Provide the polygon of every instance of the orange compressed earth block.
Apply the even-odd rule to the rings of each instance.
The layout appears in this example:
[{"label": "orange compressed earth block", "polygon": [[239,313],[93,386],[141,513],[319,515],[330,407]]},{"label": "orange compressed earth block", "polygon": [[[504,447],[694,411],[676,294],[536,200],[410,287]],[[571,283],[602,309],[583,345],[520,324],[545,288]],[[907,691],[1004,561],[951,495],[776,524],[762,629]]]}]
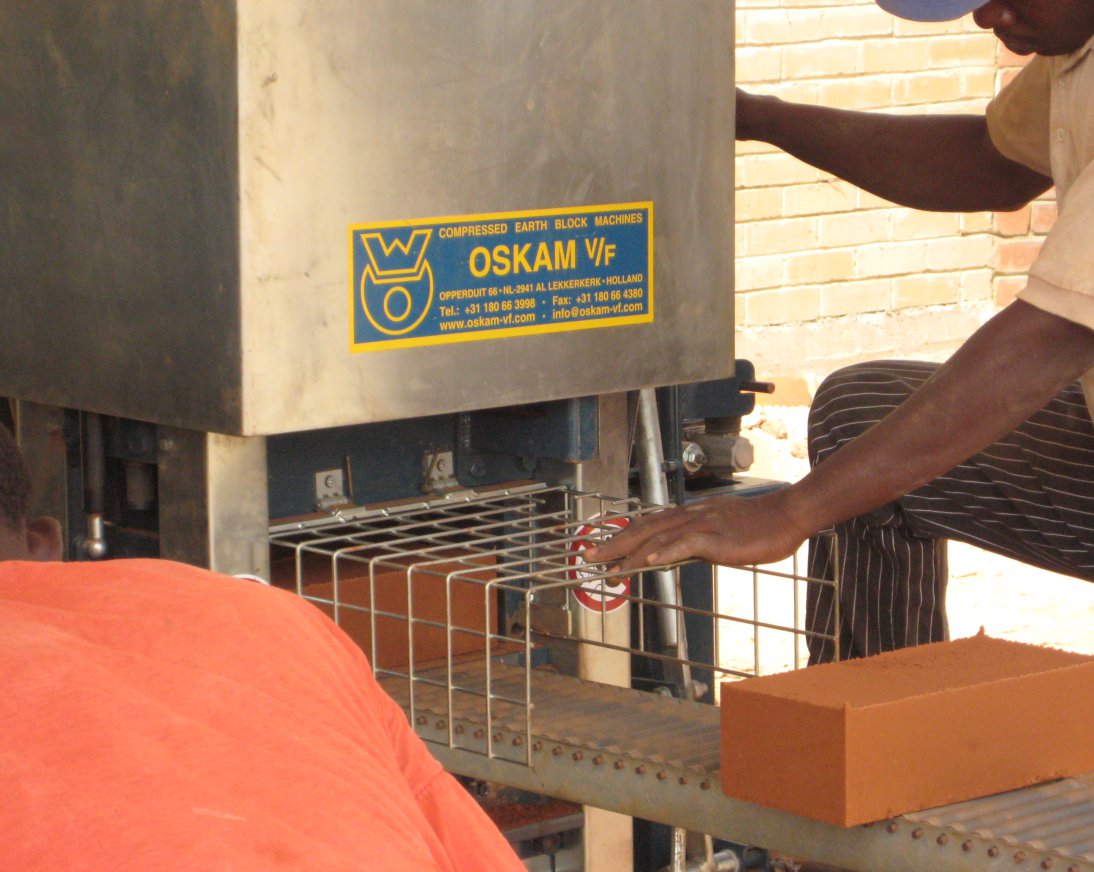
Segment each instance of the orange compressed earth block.
[{"label": "orange compressed earth block", "polygon": [[[396,669],[407,666],[411,659],[408,613],[414,616],[413,655],[419,668],[429,662],[443,662],[448,655],[476,654],[485,650],[487,628],[497,626],[497,591],[485,585],[496,577],[492,555],[468,555],[455,552],[434,554],[431,559],[383,556],[373,565],[365,552],[356,552],[356,559],[340,561],[337,598],[341,606],[336,619],[342,629],[363,649],[376,669]],[[271,575],[276,585],[292,588],[297,570],[297,559],[305,582],[302,592],[330,617],[334,618],[335,585],[331,577],[331,561],[328,557],[306,553],[272,562]],[[372,610],[372,591],[376,598],[375,615]]]},{"label": "orange compressed earth block", "polygon": [[769,676],[723,683],[721,691],[721,778],[724,791],[730,796],[838,825],[850,826],[991,794],[1064,776],[1094,771],[1094,657],[991,638],[981,635]]}]

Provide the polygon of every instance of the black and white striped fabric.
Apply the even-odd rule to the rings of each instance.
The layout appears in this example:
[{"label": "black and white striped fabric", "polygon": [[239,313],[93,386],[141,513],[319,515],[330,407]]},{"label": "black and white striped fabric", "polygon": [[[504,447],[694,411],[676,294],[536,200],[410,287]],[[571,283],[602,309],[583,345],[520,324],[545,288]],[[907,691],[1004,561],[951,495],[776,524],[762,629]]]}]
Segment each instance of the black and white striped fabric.
[{"label": "black and white striped fabric", "polygon": [[[948,636],[945,603],[947,576],[946,539],[965,542],[1042,568],[1094,581],[1094,426],[1078,382],[1005,438],[939,478],[896,502],[836,526],[833,536],[817,536],[809,542],[809,575],[832,580],[835,560],[839,560],[839,632],[841,660],[944,639]],[[810,463],[818,463],[882,418],[931,376],[938,364],[903,361],[879,361],[847,367],[826,378],[818,390],[809,415]],[[807,629],[817,634],[834,636],[833,588],[811,584],[807,599]],[[810,638],[810,663],[834,659],[833,642],[814,636]]]}]

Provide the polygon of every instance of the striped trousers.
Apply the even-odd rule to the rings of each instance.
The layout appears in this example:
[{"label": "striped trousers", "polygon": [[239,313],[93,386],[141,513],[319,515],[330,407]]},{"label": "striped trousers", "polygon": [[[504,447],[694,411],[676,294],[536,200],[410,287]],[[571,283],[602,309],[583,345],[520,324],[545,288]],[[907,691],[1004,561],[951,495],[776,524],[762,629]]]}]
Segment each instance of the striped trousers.
[{"label": "striped trousers", "polygon": [[[946,540],[961,541],[1043,568],[1094,582],[1094,427],[1078,382],[1002,440],[979,453],[937,479],[894,502],[843,523],[809,542],[809,576],[839,580],[839,635],[841,660],[948,638],[945,598],[947,581]],[[850,366],[829,376],[819,388],[809,413],[809,460],[816,465],[885,416],[936,371],[938,364],[902,361],[882,361]],[[831,637],[836,633],[833,587],[814,583],[807,593],[806,630]],[[810,636],[810,663],[834,659],[832,641]]]}]

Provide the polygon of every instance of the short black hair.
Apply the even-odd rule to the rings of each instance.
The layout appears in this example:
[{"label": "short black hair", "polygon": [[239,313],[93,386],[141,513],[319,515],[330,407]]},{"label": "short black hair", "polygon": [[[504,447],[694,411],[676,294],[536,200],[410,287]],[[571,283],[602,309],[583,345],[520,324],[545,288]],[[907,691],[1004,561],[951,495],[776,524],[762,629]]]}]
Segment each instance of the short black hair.
[{"label": "short black hair", "polygon": [[29,473],[21,452],[13,436],[6,427],[0,424],[0,521],[13,528],[19,528],[26,518],[28,510],[31,485]]}]

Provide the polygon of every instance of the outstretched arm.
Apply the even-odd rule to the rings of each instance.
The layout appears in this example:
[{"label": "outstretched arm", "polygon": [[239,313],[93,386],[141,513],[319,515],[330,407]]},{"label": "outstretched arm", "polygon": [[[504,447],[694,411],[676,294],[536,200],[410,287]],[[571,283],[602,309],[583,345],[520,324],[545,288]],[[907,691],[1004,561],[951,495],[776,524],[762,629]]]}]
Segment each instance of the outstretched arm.
[{"label": "outstretched arm", "polygon": [[1049,188],[1053,180],[1003,156],[992,143],[983,116],[965,115],[906,116],[845,110],[791,103],[737,90],[737,139],[766,141],[809,164],[897,204],[929,211],[1015,210]]},{"label": "outstretched arm", "polygon": [[885,504],[937,477],[1010,432],[1094,364],[1094,331],[1018,300],[978,330],[931,379],[885,419],[834,454],[797,483],[775,492],[754,498],[724,497],[662,512],[640,520],[602,546],[585,552],[589,561],[621,563],[623,569],[673,562],[696,556],[725,566],[766,562],[789,556],[811,534]]}]

